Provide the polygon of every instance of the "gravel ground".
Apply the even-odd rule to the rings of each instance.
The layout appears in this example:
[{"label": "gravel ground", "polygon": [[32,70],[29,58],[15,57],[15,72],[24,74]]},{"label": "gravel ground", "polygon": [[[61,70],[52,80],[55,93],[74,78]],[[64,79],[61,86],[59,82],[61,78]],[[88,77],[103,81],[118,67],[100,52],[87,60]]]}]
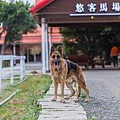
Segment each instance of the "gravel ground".
[{"label": "gravel ground", "polygon": [[90,91],[90,101],[88,102],[83,102],[80,98],[78,101],[83,107],[87,113],[87,116],[88,120],[120,120],[120,71],[118,70],[98,70],[94,71],[94,70],[92,71],[84,71],[86,78],[87,85]]}]

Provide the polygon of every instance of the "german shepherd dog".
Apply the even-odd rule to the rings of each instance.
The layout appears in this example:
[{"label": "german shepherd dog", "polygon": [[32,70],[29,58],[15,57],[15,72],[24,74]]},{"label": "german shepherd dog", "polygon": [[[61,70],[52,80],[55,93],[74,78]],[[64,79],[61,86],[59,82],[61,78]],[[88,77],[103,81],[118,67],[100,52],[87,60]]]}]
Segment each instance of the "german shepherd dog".
[{"label": "german shepherd dog", "polygon": [[[75,90],[74,90],[72,85],[75,81],[77,84],[77,98],[79,98],[81,94],[81,88],[85,89],[86,95],[85,101],[89,101],[89,90],[88,90],[85,82],[85,78],[82,70],[77,64],[72,62],[68,60],[66,60],[62,57],[63,55],[63,53],[62,46],[59,46],[55,48],[54,46],[51,47],[50,60],[50,70],[51,78],[53,79],[54,89],[54,96],[52,100],[52,101],[56,101],[57,99],[57,93],[58,85],[60,82],[61,93],[61,97],[60,102],[65,102],[65,98],[68,99],[74,95],[75,94]],[[66,83],[66,86],[70,89],[71,93],[71,94],[64,98],[64,87],[64,83]]]}]

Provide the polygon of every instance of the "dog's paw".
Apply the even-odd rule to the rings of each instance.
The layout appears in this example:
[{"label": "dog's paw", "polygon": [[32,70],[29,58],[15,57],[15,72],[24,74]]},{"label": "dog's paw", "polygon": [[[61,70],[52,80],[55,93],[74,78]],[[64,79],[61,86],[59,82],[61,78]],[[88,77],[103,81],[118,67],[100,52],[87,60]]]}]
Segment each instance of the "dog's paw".
[{"label": "dog's paw", "polygon": [[62,101],[60,100],[61,103],[65,103],[65,101]]},{"label": "dog's paw", "polygon": [[63,98],[65,99],[69,99],[69,97],[67,96],[65,97]]},{"label": "dog's paw", "polygon": [[60,100],[61,103],[65,103],[65,100],[63,99]]},{"label": "dog's paw", "polygon": [[89,99],[86,99],[83,101],[88,102],[89,102]]},{"label": "dog's paw", "polygon": [[54,98],[50,101],[56,101],[56,98]]}]

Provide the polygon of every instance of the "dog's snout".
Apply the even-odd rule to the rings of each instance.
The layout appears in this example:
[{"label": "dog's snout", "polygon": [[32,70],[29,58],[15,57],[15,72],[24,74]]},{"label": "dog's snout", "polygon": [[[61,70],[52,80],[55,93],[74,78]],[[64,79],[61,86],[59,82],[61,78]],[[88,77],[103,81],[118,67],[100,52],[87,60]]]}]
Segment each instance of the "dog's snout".
[{"label": "dog's snout", "polygon": [[55,62],[55,65],[58,65],[58,62]]},{"label": "dog's snout", "polygon": [[56,60],[53,60],[54,67],[57,68],[58,68],[59,64],[59,60],[55,59]]},{"label": "dog's snout", "polygon": [[56,59],[53,61],[55,65],[58,65],[59,61]]}]

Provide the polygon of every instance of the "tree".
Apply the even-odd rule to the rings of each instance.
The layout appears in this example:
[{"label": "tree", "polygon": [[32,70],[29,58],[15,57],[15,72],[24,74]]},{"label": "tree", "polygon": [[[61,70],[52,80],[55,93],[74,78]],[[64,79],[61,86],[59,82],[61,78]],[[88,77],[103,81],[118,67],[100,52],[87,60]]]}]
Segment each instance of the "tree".
[{"label": "tree", "polygon": [[70,50],[64,51],[66,51],[66,54],[71,54],[72,51],[72,54],[77,54],[77,50],[82,50],[83,53],[88,54],[91,52],[97,51],[94,49],[96,49],[97,39],[99,35],[97,31],[96,33],[93,31],[96,31],[92,28],[80,28],[76,27],[78,28],[73,27],[75,28],[71,27],[64,27],[60,28],[60,30],[61,34],[62,32],[63,38],[63,47]]},{"label": "tree", "polygon": [[36,22],[34,18],[29,11],[30,5],[28,2],[25,3],[21,1],[16,1],[12,0],[9,2],[7,2],[0,0],[0,22],[3,23],[3,28],[0,33],[0,37],[4,32],[5,34],[5,38],[4,43],[2,47],[1,54],[4,54],[4,50],[7,44],[12,43],[16,41],[21,40],[23,34],[27,34],[29,32],[34,32],[34,30],[35,30],[37,26]]},{"label": "tree", "polygon": [[107,62],[110,62],[110,50],[114,42],[116,42],[119,47],[120,43],[120,29],[117,25],[117,27],[109,26],[102,26],[98,28],[92,27],[94,28],[78,27],[61,27],[60,30],[61,35],[62,33],[63,39],[63,47],[66,55],[75,54],[77,54],[77,51],[80,50],[85,54],[86,54],[93,57],[91,58],[93,58],[98,55],[102,55],[104,51],[106,56]]}]

